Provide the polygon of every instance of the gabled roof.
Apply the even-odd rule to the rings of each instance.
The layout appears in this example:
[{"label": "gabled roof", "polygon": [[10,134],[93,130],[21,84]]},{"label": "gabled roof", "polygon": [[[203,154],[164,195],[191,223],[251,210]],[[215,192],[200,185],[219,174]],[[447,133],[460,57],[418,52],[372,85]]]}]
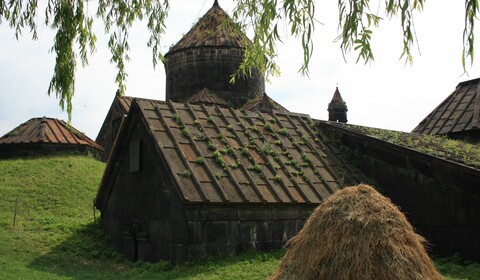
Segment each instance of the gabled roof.
[{"label": "gabled roof", "polygon": [[133,101],[134,97],[126,96],[121,96],[117,94],[112,102],[112,103],[106,117],[98,134],[96,140],[99,141],[99,137],[101,137],[105,132],[109,124],[109,123],[106,122],[112,121],[112,116],[118,114],[125,116],[127,115],[130,109],[132,101]]},{"label": "gabled roof", "polygon": [[165,56],[178,50],[196,47],[230,47],[243,48],[245,43],[249,41],[245,34],[241,32],[233,21],[223,9],[218,4],[216,0],[214,4],[211,8],[190,30],[180,41],[171,48]]},{"label": "gabled roof", "polygon": [[416,133],[433,135],[440,134],[449,134],[480,129],[480,78],[459,83],[454,92],[451,94],[422,121],[419,124],[412,132]]},{"label": "gabled roof", "polygon": [[127,119],[122,128],[97,195],[97,207],[103,208],[111,191],[113,178],[108,178],[120,167],[116,159],[122,158],[123,149],[116,148],[122,146],[130,127],[135,127],[139,116],[153,141],[161,159],[158,163],[165,162],[167,172],[174,181],[181,200],[185,203],[216,203],[227,204],[264,203],[273,204],[318,203],[340,188],[349,183],[344,177],[343,166],[335,155],[331,154],[315,135],[314,121],[307,115],[284,112],[262,113],[227,108],[139,99],[135,99]]},{"label": "gabled roof", "polygon": [[229,103],[221,97],[215,93],[211,91],[206,88],[204,88],[193,95],[185,101],[186,103],[195,104],[218,105],[222,107],[231,107]]},{"label": "gabled roof", "polygon": [[268,112],[277,111],[289,112],[286,108],[281,105],[268,96],[266,93],[262,93],[251,99],[244,104],[238,109],[242,109],[252,111]]},{"label": "gabled roof", "polygon": [[125,115],[128,114],[132,101],[134,98],[135,97],[125,96],[119,96],[117,95],[116,99],[118,99],[118,101],[121,106],[122,110]]},{"label": "gabled roof", "polygon": [[64,121],[52,118],[43,117],[41,118],[33,118],[15,128],[15,129],[4,135],[0,140],[0,145],[14,144],[45,143],[62,145],[67,144],[91,146],[89,147],[99,150],[103,149],[91,139]]}]

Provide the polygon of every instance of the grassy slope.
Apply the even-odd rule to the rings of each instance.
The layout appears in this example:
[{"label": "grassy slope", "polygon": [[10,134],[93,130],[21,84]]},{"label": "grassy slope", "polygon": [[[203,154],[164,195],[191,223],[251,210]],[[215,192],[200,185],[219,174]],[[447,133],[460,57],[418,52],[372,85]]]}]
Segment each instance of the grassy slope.
[{"label": "grassy slope", "polygon": [[[86,157],[69,155],[71,156],[63,156],[49,157],[48,159],[36,158],[9,160],[0,160],[0,190],[1,194],[0,207],[0,264],[5,264],[5,269],[1,269],[0,276],[9,276],[16,275],[20,278],[27,275],[37,278],[50,277],[49,274],[37,269],[34,264],[50,253],[93,220],[93,198],[105,164]],[[13,227],[13,219],[16,199],[18,199],[17,212],[17,225]]]},{"label": "grassy slope", "polygon": [[[203,260],[173,268],[165,262],[153,264],[139,262],[133,263],[123,260],[108,244],[108,239],[93,221],[92,203],[105,165],[91,158],[75,155],[66,155],[43,158],[36,158],[9,160],[0,160],[0,279],[145,279],[264,279],[276,269],[283,252],[265,253],[250,253],[218,259]],[[439,260],[440,270],[445,275],[453,277],[448,279],[480,279],[480,265],[467,263],[456,260]],[[18,197],[17,224],[12,227],[15,202]]]},{"label": "grassy slope", "polygon": [[[274,271],[282,253],[262,254],[249,254],[212,261],[204,260],[196,263],[174,268],[165,263],[153,264],[125,262],[110,246],[107,239],[98,225],[93,222],[93,210],[92,205],[105,165],[91,158],[77,155],[65,155],[45,158],[35,158],[8,160],[0,160],[0,279],[64,279],[121,278],[150,279],[154,277],[158,279],[263,279]],[[18,199],[17,214],[17,225],[12,227],[16,199]]]}]

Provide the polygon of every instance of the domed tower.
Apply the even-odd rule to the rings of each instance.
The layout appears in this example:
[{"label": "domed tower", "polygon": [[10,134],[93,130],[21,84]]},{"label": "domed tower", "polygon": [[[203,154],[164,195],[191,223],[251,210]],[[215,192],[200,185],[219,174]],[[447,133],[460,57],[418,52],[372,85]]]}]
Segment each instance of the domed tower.
[{"label": "domed tower", "polygon": [[171,100],[175,102],[184,102],[190,97],[201,90],[206,89],[229,101],[234,108],[241,106],[248,100],[265,92],[265,84],[264,77],[257,69],[253,69],[251,77],[237,79],[235,83],[230,83],[231,76],[235,73],[244,57],[244,46],[251,43],[246,36],[235,28],[235,24],[225,11],[215,1],[212,7],[193,27],[186,35],[165,54],[166,86],[166,100]]},{"label": "domed tower", "polygon": [[328,120],[338,122],[347,123],[347,110],[348,112],[347,106],[345,102],[342,98],[340,93],[337,87],[332,99],[328,106],[329,118]]}]

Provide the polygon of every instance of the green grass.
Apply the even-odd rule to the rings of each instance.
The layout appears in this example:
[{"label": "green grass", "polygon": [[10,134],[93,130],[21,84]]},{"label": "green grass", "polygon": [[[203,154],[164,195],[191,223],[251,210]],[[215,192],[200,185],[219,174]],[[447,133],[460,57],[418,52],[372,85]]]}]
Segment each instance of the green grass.
[{"label": "green grass", "polygon": [[[79,155],[60,155],[56,156],[6,160],[0,160],[0,279],[265,279],[274,272],[284,251],[269,253],[245,253],[238,256],[208,258],[174,267],[164,261],[153,264],[142,262],[133,263],[125,260],[114,251],[98,223],[94,222],[92,205],[105,165],[92,158]],[[478,264],[462,261],[457,257],[449,259],[438,259],[436,263],[442,273],[448,279],[480,279],[480,268]],[[12,226],[16,199],[18,199],[16,225]]]},{"label": "green grass", "polygon": [[467,260],[463,260],[459,255],[456,254],[449,258],[435,258],[434,260],[438,270],[446,279],[480,279],[480,264],[472,262]]},{"label": "green grass", "polygon": [[[98,223],[94,223],[93,210],[93,202],[105,165],[95,159],[79,155],[62,155],[46,157],[35,157],[22,159],[0,160],[0,279],[103,279],[107,278],[124,279],[264,279],[274,271],[282,253],[258,254],[247,253],[240,256],[231,256],[220,259],[206,259],[176,267],[163,262],[152,264],[142,262],[134,263],[125,260],[114,251]],[[12,226],[17,199],[16,224]]]},{"label": "green grass", "polygon": [[[50,278],[29,265],[58,247],[85,225],[93,221],[93,199],[104,168],[104,164],[88,157],[71,155],[43,158],[35,158],[4,160],[0,160],[0,264],[6,268],[0,270],[0,278],[22,278],[27,275],[36,278]],[[16,223],[13,227],[13,218],[15,214],[15,204],[17,209],[16,214]]]}]

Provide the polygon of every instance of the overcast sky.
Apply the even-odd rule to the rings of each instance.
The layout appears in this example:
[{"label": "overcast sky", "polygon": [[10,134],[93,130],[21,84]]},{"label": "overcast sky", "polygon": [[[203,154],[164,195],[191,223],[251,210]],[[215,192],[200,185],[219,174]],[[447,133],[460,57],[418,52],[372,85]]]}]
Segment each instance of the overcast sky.
[{"label": "overcast sky", "polygon": [[[327,107],[337,85],[348,106],[348,121],[354,124],[409,132],[430,112],[453,91],[459,82],[480,77],[480,70],[478,58],[469,71],[469,76],[464,75],[461,63],[464,10],[464,1],[426,1],[424,12],[416,15],[415,24],[421,54],[415,49],[414,64],[406,66],[399,58],[402,51],[401,31],[398,19],[383,22],[381,28],[373,33],[373,46],[375,61],[366,65],[355,63],[356,54],[348,55],[345,63],[338,45],[334,40],[337,34],[338,12],[335,1],[317,1],[316,18],[323,24],[317,24],[314,36],[315,43],[314,52],[310,67],[310,77],[302,77],[297,71],[301,64],[302,54],[297,41],[286,39],[284,44],[278,45],[279,55],[278,60],[282,73],[279,78],[272,78],[266,89],[267,94],[292,112],[306,113],[315,119],[328,119]],[[54,95],[49,98],[46,94],[53,70],[55,56],[48,52],[53,43],[53,32],[46,26],[39,27],[39,41],[31,41],[28,33],[17,42],[12,31],[4,23],[0,29],[0,90],[2,98],[0,105],[0,136],[31,118],[45,116],[67,120],[67,114],[60,109]],[[114,82],[116,71],[115,66],[109,63],[110,57],[102,27],[99,20],[96,29],[98,39],[96,52],[90,59],[90,64],[84,68],[78,63],[72,125],[90,137],[95,139],[109,109],[117,88]],[[154,70],[151,61],[151,51],[146,46],[148,35],[145,22],[140,22],[133,27],[130,37],[131,53],[131,62],[127,64],[127,95],[161,100],[165,100],[165,75],[163,65]],[[167,24],[167,31],[163,40],[163,53],[167,52],[169,47],[177,42],[212,5],[213,0],[184,0],[172,1]],[[234,0],[219,0],[220,6],[230,14],[234,5]],[[476,37],[480,35],[477,27]]]}]

